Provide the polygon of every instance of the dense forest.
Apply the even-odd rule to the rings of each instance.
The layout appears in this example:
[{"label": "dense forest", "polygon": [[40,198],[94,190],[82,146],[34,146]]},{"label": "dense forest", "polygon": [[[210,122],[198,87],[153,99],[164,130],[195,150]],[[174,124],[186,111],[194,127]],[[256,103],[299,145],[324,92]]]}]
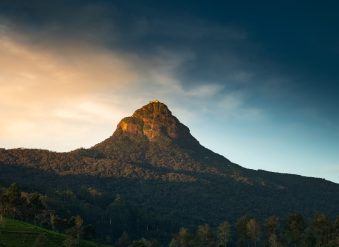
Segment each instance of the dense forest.
[{"label": "dense forest", "polygon": [[[120,247],[155,247],[159,246],[180,247],[192,247],[196,246],[207,247],[233,246],[242,247],[256,246],[278,247],[291,246],[310,247],[314,246],[329,247],[335,247],[339,246],[339,216],[334,219],[329,218],[326,214],[319,212],[309,218],[304,218],[302,214],[298,213],[289,213],[285,218],[280,219],[276,216],[271,216],[261,221],[248,215],[242,216],[233,224],[226,220],[215,226],[211,226],[207,223],[199,225],[191,229],[182,226],[177,233],[173,235],[169,243],[162,243],[155,239],[150,239],[142,238],[134,241],[128,234],[128,227],[122,233],[120,237],[114,239],[115,246]],[[61,218],[52,210],[48,208],[48,197],[35,193],[21,192],[15,183],[6,188],[2,188],[0,194],[0,225],[4,217],[8,217],[25,221],[56,231],[66,233],[67,237],[64,242],[64,246],[80,246],[80,239],[96,239],[96,231],[93,226],[84,224],[83,218],[78,215],[68,218]],[[111,213],[124,217],[120,207],[112,208]],[[122,221],[110,223],[119,227],[127,226],[130,222],[126,222]],[[117,198],[115,203],[121,203],[122,198]]]}]

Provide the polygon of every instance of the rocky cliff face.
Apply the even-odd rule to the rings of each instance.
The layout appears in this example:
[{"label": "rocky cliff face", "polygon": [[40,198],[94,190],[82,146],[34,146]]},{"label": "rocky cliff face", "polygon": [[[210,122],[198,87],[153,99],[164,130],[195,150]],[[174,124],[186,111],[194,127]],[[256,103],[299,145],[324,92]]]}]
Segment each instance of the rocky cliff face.
[{"label": "rocky cliff face", "polygon": [[132,116],[122,119],[111,137],[93,147],[92,150],[101,153],[104,157],[137,163],[142,163],[149,164],[156,167],[163,167],[186,170],[209,170],[224,167],[225,168],[231,164],[227,159],[203,147],[191,134],[188,127],[184,125],[173,115],[166,105],[158,101],[151,101],[150,103],[135,111]]},{"label": "rocky cliff face", "polygon": [[[168,138],[172,140],[189,139],[195,142],[197,141],[192,137],[188,128],[179,122],[177,118],[173,116],[171,112],[166,105],[158,101],[151,101],[150,103],[135,111],[131,118],[136,122],[141,124],[143,134],[151,141],[155,141]],[[119,126],[124,130],[128,126],[128,122],[122,120]]]},{"label": "rocky cliff face", "polygon": [[117,129],[114,134],[116,136],[123,134],[131,136],[142,136],[147,137],[148,141],[155,142],[161,142],[163,141],[179,143],[184,143],[192,145],[197,145],[198,141],[191,135],[189,129],[184,125],[173,115],[166,105],[156,100],[157,101],[152,101],[148,104],[137,110],[134,113],[131,117],[127,117],[121,120],[117,127]]}]

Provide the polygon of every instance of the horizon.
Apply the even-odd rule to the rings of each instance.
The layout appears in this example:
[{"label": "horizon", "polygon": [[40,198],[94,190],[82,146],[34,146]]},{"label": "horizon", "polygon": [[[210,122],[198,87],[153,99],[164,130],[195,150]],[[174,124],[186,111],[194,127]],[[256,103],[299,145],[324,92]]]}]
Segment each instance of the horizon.
[{"label": "horizon", "polygon": [[337,3],[320,4],[314,1],[306,3],[278,3],[246,3],[247,9],[236,3],[207,3],[203,1],[177,1],[141,4],[136,1],[60,1],[56,3],[40,1],[21,3],[4,0],[0,5],[0,148],[38,148],[61,152],[70,151],[80,147],[88,148],[110,136],[122,118],[128,116],[150,100],[156,98],[165,103],[175,116],[190,129],[192,135],[204,146],[241,166],[252,169],[322,178],[339,183],[339,128],[338,99],[339,34],[336,30],[339,23],[339,17],[336,13]]}]

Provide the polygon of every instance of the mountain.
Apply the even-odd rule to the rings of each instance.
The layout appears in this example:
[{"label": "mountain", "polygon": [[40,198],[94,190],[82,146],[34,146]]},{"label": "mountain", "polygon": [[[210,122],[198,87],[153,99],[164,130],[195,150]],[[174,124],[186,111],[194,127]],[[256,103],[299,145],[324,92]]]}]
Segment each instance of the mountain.
[{"label": "mountain", "polygon": [[217,224],[226,219],[234,222],[240,215],[249,214],[262,219],[273,214],[283,217],[290,212],[297,211],[309,216],[318,211],[322,211],[333,217],[339,213],[339,185],[323,179],[276,173],[259,170],[246,169],[202,146],[191,134],[188,127],[184,125],[173,115],[166,105],[158,101],[153,101],[135,111],[132,116],[122,119],[113,134],[106,140],[88,149],[79,149],[65,153],[58,153],[45,150],[29,149],[0,149],[0,184],[7,185],[12,182],[16,182],[27,190],[38,191],[49,196],[51,205],[62,215],[80,211],[85,219],[100,229],[101,237],[105,238],[109,235],[116,239],[123,230],[127,230],[134,236],[156,237],[161,240],[166,240],[181,226],[192,227],[202,223]]},{"label": "mountain", "polygon": [[[184,125],[173,115],[166,105],[158,101],[153,101],[135,111],[131,117],[127,117],[121,120],[112,136],[90,149],[94,153],[102,157],[117,161],[120,163],[127,163],[138,165],[142,165],[144,169],[149,168],[155,172],[155,176],[161,174],[165,177],[169,174],[175,174],[179,176],[192,172],[196,172],[214,174],[229,174],[229,167],[238,167],[225,158],[203,147],[190,133],[189,129]],[[187,179],[194,179],[194,176]]]}]

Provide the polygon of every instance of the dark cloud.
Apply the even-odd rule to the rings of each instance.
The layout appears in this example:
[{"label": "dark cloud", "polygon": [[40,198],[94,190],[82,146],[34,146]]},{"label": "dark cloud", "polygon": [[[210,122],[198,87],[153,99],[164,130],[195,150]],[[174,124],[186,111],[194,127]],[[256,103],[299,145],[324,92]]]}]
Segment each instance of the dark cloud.
[{"label": "dark cloud", "polygon": [[339,41],[339,35],[337,29],[339,18],[336,12],[338,6],[335,2],[320,3],[316,1],[300,2],[285,1],[281,3],[245,1],[241,3],[230,3],[223,1],[144,1],[82,1],[78,0],[68,1],[5,1],[0,2],[0,13],[3,20],[20,33],[27,33],[27,38],[33,43],[49,43],[79,40],[124,53],[131,53],[145,60],[154,60],[166,53],[181,58],[180,65],[174,69],[174,75],[185,89],[209,83],[223,85],[225,90],[241,90],[252,96],[251,104],[269,104],[283,109],[282,101],[302,107],[312,107],[319,112],[326,107],[326,117],[335,119],[336,110],[333,106],[339,103],[336,95],[339,90],[338,81],[339,77],[337,49]]}]

